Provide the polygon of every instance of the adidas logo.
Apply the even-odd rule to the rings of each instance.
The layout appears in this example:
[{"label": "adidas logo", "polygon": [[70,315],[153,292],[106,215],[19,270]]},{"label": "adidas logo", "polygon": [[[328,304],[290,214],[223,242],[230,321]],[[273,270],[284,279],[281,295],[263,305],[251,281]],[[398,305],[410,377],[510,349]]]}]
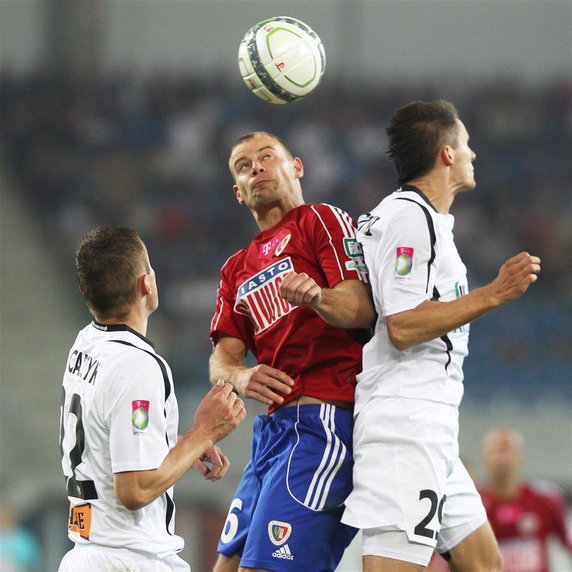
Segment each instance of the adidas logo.
[{"label": "adidas logo", "polygon": [[289,560],[293,560],[295,558],[294,557],[290,551],[290,550],[287,543],[279,549],[272,553],[272,556],[275,558],[285,559]]}]

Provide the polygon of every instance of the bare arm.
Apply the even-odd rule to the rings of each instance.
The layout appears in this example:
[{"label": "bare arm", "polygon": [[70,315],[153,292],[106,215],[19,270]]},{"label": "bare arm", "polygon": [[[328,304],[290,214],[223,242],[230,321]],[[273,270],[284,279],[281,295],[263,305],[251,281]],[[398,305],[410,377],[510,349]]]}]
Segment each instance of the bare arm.
[{"label": "bare arm", "polygon": [[253,367],[249,367],[244,364],[244,359],[246,355],[246,347],[242,340],[229,336],[220,339],[212,352],[209,363],[211,383],[221,379],[231,384],[241,396],[254,399],[266,405],[274,403],[281,404],[284,400],[277,392],[289,394],[294,383],[291,377],[279,370],[263,364],[259,364]]},{"label": "bare arm", "polygon": [[216,384],[202,400],[195,413],[193,425],[186,434],[182,436],[177,444],[167,455],[160,466],[152,470],[114,473],[114,484],[116,495],[123,505],[130,510],[137,510],[149,504],[161,495],[183,476],[191,467],[201,460],[216,461],[216,453],[213,449],[213,444],[228,435],[244,418],[246,414],[242,400],[232,391],[232,385],[221,383]]},{"label": "bare arm", "polygon": [[388,334],[394,346],[399,350],[404,350],[419,344],[442,336],[453,330],[478,318],[493,309],[517,299],[524,294],[530,285],[537,280],[537,275],[540,270],[540,258],[521,252],[503,264],[496,279],[488,285],[473,291],[451,302],[426,301],[413,309],[392,315],[387,318]]},{"label": "bare arm", "polygon": [[368,328],[374,325],[376,314],[371,297],[368,286],[359,280],[345,280],[339,283],[332,289],[322,288],[310,277],[305,273],[290,272],[284,278],[280,286],[280,292],[282,297],[293,305],[306,305],[314,309],[322,319],[332,326],[348,329]]}]

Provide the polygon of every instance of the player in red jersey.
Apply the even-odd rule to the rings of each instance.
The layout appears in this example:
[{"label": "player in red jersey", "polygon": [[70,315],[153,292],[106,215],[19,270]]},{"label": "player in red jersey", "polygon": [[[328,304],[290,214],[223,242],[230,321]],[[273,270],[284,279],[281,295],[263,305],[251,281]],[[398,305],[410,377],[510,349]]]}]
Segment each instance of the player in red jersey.
[{"label": "player in red jersey", "polygon": [[[360,371],[362,346],[357,331],[372,326],[375,314],[365,282],[366,277],[360,245],[355,240],[354,223],[346,212],[326,204],[305,204],[300,181],[304,171],[303,164],[278,137],[261,131],[242,136],[232,147],[229,164],[235,183],[233,189],[239,203],[248,206],[260,230],[249,246],[235,254],[223,265],[211,333],[214,348],[210,359],[211,381],[222,379],[231,383],[239,394],[268,405],[268,414],[255,419],[252,457],[242,477],[221,536],[216,572],[227,572],[245,568],[260,570],[308,572],[334,570],[357,530],[340,522],[344,501],[352,487],[352,412],[356,374]],[[259,363],[252,368],[243,363],[249,350]]]},{"label": "player in red jersey", "polygon": [[554,484],[543,481],[526,482],[522,479],[520,471],[523,462],[524,440],[520,432],[507,428],[498,428],[487,433],[483,442],[483,459],[488,473],[486,485],[479,490],[490,522],[497,538],[503,557],[503,572],[549,572],[553,569],[549,561],[548,541],[552,537],[558,538],[567,551],[572,555],[572,542],[566,528],[566,504],[560,489]]}]

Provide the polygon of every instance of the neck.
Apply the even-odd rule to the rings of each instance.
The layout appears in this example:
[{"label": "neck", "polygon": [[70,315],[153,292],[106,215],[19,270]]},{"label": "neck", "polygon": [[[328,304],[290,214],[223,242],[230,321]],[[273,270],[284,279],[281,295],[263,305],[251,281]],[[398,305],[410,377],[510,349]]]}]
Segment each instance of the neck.
[{"label": "neck", "polygon": [[521,482],[518,476],[509,475],[507,476],[499,476],[491,478],[491,485],[497,497],[504,500],[509,500],[516,497],[520,488]]},{"label": "neck", "polygon": [[261,231],[265,230],[272,227],[280,222],[285,217],[287,213],[305,203],[302,199],[301,201],[290,201],[286,203],[282,202],[274,205],[266,209],[252,210],[253,215],[258,226]]},{"label": "neck", "polygon": [[453,190],[443,181],[440,180],[434,175],[411,181],[407,184],[417,187],[427,198],[439,213],[444,214],[448,214],[451,206],[454,200],[455,194]]},{"label": "neck", "polygon": [[148,316],[140,316],[135,314],[135,312],[131,312],[130,314],[123,319],[113,318],[102,319],[96,316],[95,317],[97,321],[102,324],[112,325],[123,324],[145,337],[146,337],[147,329]]}]

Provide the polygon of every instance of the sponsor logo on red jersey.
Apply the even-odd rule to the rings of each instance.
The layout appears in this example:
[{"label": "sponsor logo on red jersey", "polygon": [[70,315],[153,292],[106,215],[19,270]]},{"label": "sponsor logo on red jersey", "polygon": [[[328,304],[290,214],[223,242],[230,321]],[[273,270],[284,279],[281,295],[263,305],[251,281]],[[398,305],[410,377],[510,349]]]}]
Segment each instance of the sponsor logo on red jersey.
[{"label": "sponsor logo on red jersey", "polygon": [[258,273],[242,283],[238,288],[234,310],[238,313],[248,316],[254,324],[256,334],[265,330],[282,317],[296,308],[280,296],[280,285],[285,275],[293,269],[292,258],[288,257],[268,266]]},{"label": "sponsor logo on red jersey", "polygon": [[275,256],[280,256],[284,250],[291,238],[291,234],[287,234],[285,230],[281,230],[269,240],[260,245],[259,250],[259,258],[262,259],[267,257],[273,254]]}]

